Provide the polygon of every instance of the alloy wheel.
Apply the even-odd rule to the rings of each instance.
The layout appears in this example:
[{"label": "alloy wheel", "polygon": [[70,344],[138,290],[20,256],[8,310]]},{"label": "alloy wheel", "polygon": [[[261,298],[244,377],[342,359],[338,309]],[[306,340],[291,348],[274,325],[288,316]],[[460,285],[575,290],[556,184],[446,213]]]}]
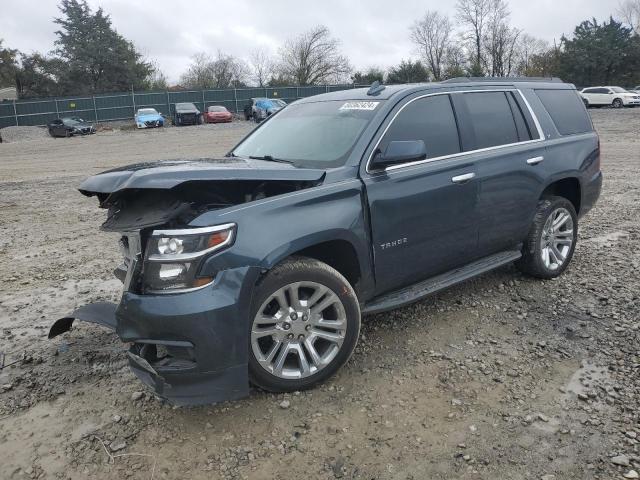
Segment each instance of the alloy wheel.
[{"label": "alloy wheel", "polygon": [[262,368],[274,376],[284,379],[300,379],[314,375],[329,365],[339,352],[345,339],[347,319],[344,305],[336,293],[320,283],[306,281],[291,283],[279,288],[266,299],[258,310],[252,324],[251,335],[251,347],[256,359]]},{"label": "alloy wheel", "polygon": [[567,209],[563,208],[558,208],[551,213],[547,219],[543,228],[541,243],[541,255],[544,265],[550,270],[557,270],[564,264],[571,250],[574,240],[574,223],[571,215]]}]

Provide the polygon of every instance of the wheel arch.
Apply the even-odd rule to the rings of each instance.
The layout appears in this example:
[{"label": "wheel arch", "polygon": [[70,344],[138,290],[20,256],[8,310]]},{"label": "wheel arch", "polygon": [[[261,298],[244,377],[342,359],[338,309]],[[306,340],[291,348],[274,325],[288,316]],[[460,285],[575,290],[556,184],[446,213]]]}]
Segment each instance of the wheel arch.
[{"label": "wheel arch", "polygon": [[339,233],[334,231],[328,233],[319,239],[317,235],[302,238],[283,246],[275,251],[262,262],[263,273],[261,277],[278,264],[292,257],[301,256],[312,258],[327,264],[336,270],[347,279],[359,296],[361,292],[368,290],[368,282],[364,273],[367,267],[367,260],[359,250],[353,240],[349,236],[348,232]]},{"label": "wheel arch", "polygon": [[549,184],[545,188],[539,197],[541,198],[554,195],[563,197],[570,201],[573,205],[577,214],[579,214],[582,203],[582,187],[579,178],[573,176],[570,176],[558,179],[555,179]]}]

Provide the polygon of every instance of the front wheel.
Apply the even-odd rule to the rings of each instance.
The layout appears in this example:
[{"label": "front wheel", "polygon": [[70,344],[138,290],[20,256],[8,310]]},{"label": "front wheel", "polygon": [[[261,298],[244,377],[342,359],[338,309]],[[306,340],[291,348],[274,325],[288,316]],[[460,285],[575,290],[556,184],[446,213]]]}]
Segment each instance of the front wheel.
[{"label": "front wheel", "polygon": [[557,277],[566,269],[573,255],[577,239],[578,221],[574,206],[570,201],[563,197],[552,196],[540,199],[532,226],[524,245],[522,258],[516,262],[516,266],[523,272],[538,278],[549,279]]},{"label": "front wheel", "polygon": [[249,337],[249,374],[251,382],[262,389],[274,392],[284,392],[308,389],[332,376],[349,358],[355,349],[360,329],[360,312],[358,300],[352,287],[342,275],[330,266],[310,258],[299,257],[288,260],[272,269],[256,287],[251,317]]},{"label": "front wheel", "polygon": [[625,105],[624,104],[622,100],[623,99],[617,98],[613,100],[612,105],[613,108],[621,108]]}]

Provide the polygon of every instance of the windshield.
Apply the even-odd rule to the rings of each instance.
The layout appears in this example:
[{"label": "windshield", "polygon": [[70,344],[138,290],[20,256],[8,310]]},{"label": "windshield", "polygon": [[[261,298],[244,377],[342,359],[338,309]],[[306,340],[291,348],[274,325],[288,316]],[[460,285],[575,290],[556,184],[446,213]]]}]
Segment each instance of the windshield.
[{"label": "windshield", "polygon": [[155,109],[151,108],[144,108],[138,110],[138,115],[158,115],[158,113]]},{"label": "windshield", "polygon": [[208,107],[208,112],[227,112],[227,109],[223,106],[212,106]]},{"label": "windshield", "polygon": [[611,87],[611,90],[616,93],[629,93],[628,91],[620,87]]},{"label": "windshield", "polygon": [[294,104],[279,112],[242,142],[233,152],[238,157],[269,157],[290,162],[297,166],[326,168],[340,166],[344,164],[354,145],[382,102],[378,101],[359,102],[355,101],[329,101],[325,102]]}]

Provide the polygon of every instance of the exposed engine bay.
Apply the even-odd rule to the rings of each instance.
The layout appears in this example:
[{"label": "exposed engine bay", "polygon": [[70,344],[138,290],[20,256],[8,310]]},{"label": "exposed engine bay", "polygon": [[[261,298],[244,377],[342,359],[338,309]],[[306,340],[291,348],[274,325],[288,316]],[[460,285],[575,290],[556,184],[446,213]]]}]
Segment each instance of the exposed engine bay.
[{"label": "exposed engine bay", "polygon": [[109,194],[97,193],[102,208],[108,208],[108,216],[101,228],[106,231],[123,231],[146,228],[163,224],[169,228],[187,225],[192,219],[205,212],[229,207],[308,188],[318,183],[309,181],[247,180],[224,180],[222,181],[190,181],[182,183],[170,190],[160,189],[128,189]]}]

